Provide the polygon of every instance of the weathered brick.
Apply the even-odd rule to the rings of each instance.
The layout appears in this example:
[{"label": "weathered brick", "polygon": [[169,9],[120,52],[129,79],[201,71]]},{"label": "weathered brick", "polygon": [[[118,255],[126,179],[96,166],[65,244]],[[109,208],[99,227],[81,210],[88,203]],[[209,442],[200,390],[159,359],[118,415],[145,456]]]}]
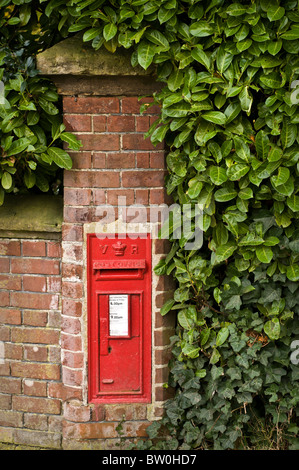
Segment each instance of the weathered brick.
[{"label": "weathered brick", "polygon": [[81,351],[82,346],[82,342],[81,335],[72,335],[65,333],[61,332],[61,347],[66,350],[75,351]]},{"label": "weathered brick", "polygon": [[91,410],[89,405],[86,406],[82,405],[82,403],[78,401],[72,401],[64,404],[64,419],[75,422],[88,422],[90,419],[91,414]]},{"label": "weathered brick", "polygon": [[106,164],[107,168],[111,169],[124,168],[135,168],[135,157],[134,153],[127,153],[123,152],[125,153],[108,153],[107,155]]},{"label": "weathered brick", "polygon": [[37,292],[46,292],[47,288],[46,279],[46,277],[42,276],[23,276],[23,289],[24,291]]},{"label": "weathered brick", "polygon": [[87,115],[86,115],[65,114],[64,117],[64,123],[66,127],[66,130],[72,132],[90,132],[91,130],[91,116]]},{"label": "weathered brick", "polygon": [[58,295],[46,294],[35,293],[11,292],[11,306],[16,307],[31,309],[40,309],[44,310],[57,309],[58,307],[59,298]]},{"label": "weathered brick", "polygon": [[108,132],[133,132],[135,129],[135,120],[134,116],[115,115],[111,115],[107,117],[107,128]]},{"label": "weathered brick", "polygon": [[137,204],[148,205],[149,201],[149,190],[145,189],[137,189],[135,192],[135,203]]},{"label": "weathered brick", "polygon": [[84,356],[82,352],[63,351],[63,357],[62,364],[70,368],[83,368],[84,366]]},{"label": "weathered brick", "polygon": [[106,200],[106,190],[100,189],[95,189],[92,191],[93,195],[93,204],[96,205],[100,205],[105,204]]},{"label": "weathered brick", "polygon": [[150,119],[148,115],[144,116],[137,116],[135,117],[136,121],[136,131],[139,132],[147,132],[150,126]]},{"label": "weathered brick", "polygon": [[44,448],[55,449],[61,449],[61,436],[59,432],[52,432],[36,430],[26,429],[14,429],[14,442],[17,444],[25,445]]},{"label": "weathered brick", "polygon": [[46,415],[37,414],[33,413],[25,413],[24,416],[24,427],[30,429],[43,431],[48,429],[48,419]]},{"label": "weathered brick", "polygon": [[150,168],[157,169],[162,169],[166,168],[165,153],[163,152],[150,152]]},{"label": "weathered brick", "polygon": [[101,116],[93,116],[93,131],[96,132],[105,132],[106,130],[106,125],[107,117],[103,115],[99,115]]},{"label": "weathered brick", "polygon": [[157,346],[161,346],[168,345],[170,342],[170,337],[173,336],[173,329],[171,328],[167,329],[164,329],[158,330],[154,332],[154,345]]},{"label": "weathered brick", "polygon": [[62,302],[62,311],[64,315],[75,316],[80,317],[82,314],[82,302],[71,299],[63,299]]},{"label": "weathered brick", "polygon": [[48,278],[47,279],[47,292],[50,293],[50,292],[55,293],[60,293],[61,291],[61,277],[50,277]]},{"label": "weathered brick", "polygon": [[[140,114],[140,108],[142,104],[152,103],[153,99],[148,97],[140,99],[139,97],[123,97],[121,103],[121,105],[122,113],[135,114]],[[147,109],[143,111],[143,113],[150,114],[160,114],[160,110],[159,106],[155,105],[151,105]]]},{"label": "weathered brick", "polygon": [[8,411],[0,410],[0,426],[15,427],[21,427],[22,425],[23,417],[23,413],[22,413],[15,411],[10,410]]},{"label": "weathered brick", "polygon": [[151,142],[150,138],[144,138],[144,134],[142,133],[129,133],[131,134],[126,134],[122,136],[122,149],[125,150],[160,150],[164,148],[164,144],[162,143],[158,143],[155,147]]},{"label": "weathered brick", "polygon": [[21,276],[16,276],[5,274],[1,275],[0,276],[0,289],[3,289],[11,291],[12,290],[17,290],[17,291],[22,289],[22,280]]},{"label": "weathered brick", "polygon": [[46,243],[43,241],[23,241],[22,246],[23,244],[23,256],[36,257],[41,257],[46,256]]},{"label": "weathered brick", "polygon": [[21,245],[20,241],[3,240],[1,241],[0,242],[0,254],[1,256],[5,255],[10,256],[20,256],[21,254]]},{"label": "weathered brick", "polygon": [[23,391],[24,395],[31,396],[47,397],[47,382],[27,379],[26,378],[23,382]]},{"label": "weathered brick", "polygon": [[0,377],[0,392],[2,393],[13,394],[17,394],[21,393],[21,379],[18,379],[9,377]]},{"label": "weathered brick", "polygon": [[60,258],[61,254],[61,244],[62,243],[53,241],[47,243],[47,256],[51,258]]},{"label": "weathered brick", "polygon": [[36,311],[26,310],[24,311],[23,312],[23,324],[29,326],[39,326],[43,327],[47,325],[48,319],[48,313],[45,311]]},{"label": "weathered brick", "polygon": [[94,422],[75,424],[66,422],[63,429],[65,438],[74,439],[106,439],[119,437],[118,431],[116,429],[118,423],[110,422],[111,423],[99,422],[94,423]]},{"label": "weathered brick", "polygon": [[45,259],[16,258],[11,260],[11,273],[34,274],[59,274],[60,268],[59,260],[58,262],[57,260]]},{"label": "weathered brick", "polygon": [[170,195],[167,195],[167,193],[165,189],[163,188],[153,188],[155,189],[150,189],[150,204],[171,204],[173,201]]},{"label": "weathered brick", "polygon": [[61,328],[64,333],[74,334],[78,334],[81,333],[81,323],[79,319],[75,317],[66,316],[62,315],[62,323]]},{"label": "weathered brick", "polygon": [[62,278],[71,281],[81,281],[83,277],[83,267],[84,266],[75,264],[67,263],[63,263],[62,268]]},{"label": "weathered brick", "polygon": [[57,344],[59,340],[59,331],[53,329],[43,328],[36,328],[38,327],[33,328],[27,327],[23,328],[19,327],[12,327],[11,336],[12,342],[23,343],[48,344]]},{"label": "weathered brick", "polygon": [[13,325],[21,324],[21,311],[18,309],[4,308],[0,308],[0,323],[5,324],[15,324]]},{"label": "weathered brick", "polygon": [[92,159],[93,163],[92,164],[93,168],[98,169],[105,169],[106,167],[106,153],[100,152],[95,152],[93,155]]},{"label": "weathered brick", "polygon": [[75,399],[82,400],[82,390],[77,388],[71,387],[61,383],[50,382],[48,386],[48,389],[49,397],[55,398],[59,399],[63,401],[70,399]]},{"label": "weathered brick", "polygon": [[75,170],[76,169],[90,169],[92,166],[91,161],[92,163],[92,156],[90,151],[82,151],[76,152],[72,151],[68,151],[72,159],[73,164],[72,168]]},{"label": "weathered brick", "polygon": [[65,241],[82,241],[83,239],[83,227],[80,223],[80,225],[68,224],[64,223],[62,226],[62,239]]},{"label": "weathered brick", "polygon": [[49,414],[60,414],[61,404],[60,400],[47,398],[35,397],[29,396],[31,397],[23,396],[13,396],[12,400],[12,404],[13,410],[16,410],[28,412],[44,413]]},{"label": "weathered brick", "polygon": [[78,189],[72,188],[65,188],[64,193],[64,201],[65,205],[82,206],[90,206],[92,194],[91,189],[80,188]]},{"label": "weathered brick", "polygon": [[82,141],[82,150],[97,150],[106,151],[119,150],[120,146],[120,136],[117,134],[77,134],[78,139]]},{"label": "weathered brick", "polygon": [[123,172],[122,177],[122,187],[159,187],[163,186],[164,182],[164,176],[165,176],[163,171],[152,170],[144,171],[138,170],[140,171],[127,171]]},{"label": "weathered brick", "polygon": [[63,366],[62,369],[62,379],[64,384],[72,386],[82,386],[83,378],[83,371],[79,369],[73,369]]},{"label": "weathered brick", "polygon": [[112,190],[107,190],[107,203],[112,205],[116,205],[120,202],[118,198],[126,198],[125,201],[125,205],[129,205],[134,204],[134,190],[130,189],[114,189],[116,190],[110,189]]},{"label": "weathered brick", "polygon": [[12,359],[21,360],[23,357],[23,349],[22,345],[11,343],[6,342],[4,345],[5,354],[5,358],[8,359]]},{"label": "weathered brick", "polygon": [[[1,394],[0,392],[0,409],[7,410],[9,410],[11,407],[11,395],[5,394]],[[0,432],[0,442],[1,440],[1,430]]]},{"label": "weathered brick", "polygon": [[8,273],[10,270],[10,262],[9,258],[0,258],[0,272],[3,273]]},{"label": "weathered brick", "polygon": [[1,291],[0,292],[0,307],[9,307],[10,303],[10,299],[9,292]]},{"label": "weathered brick", "polygon": [[43,364],[20,362],[11,362],[11,375],[14,377],[32,378],[44,380],[60,380],[60,367],[56,364]]},{"label": "weathered brick", "polygon": [[136,157],[136,167],[139,168],[149,168],[150,158],[150,152],[137,152]]},{"label": "weathered brick", "polygon": [[66,187],[89,188],[104,188],[119,187],[119,179],[120,175],[119,172],[111,171],[103,171],[99,172],[95,171],[76,171],[70,170],[65,172],[64,183]]},{"label": "weathered brick", "polygon": [[45,346],[40,346],[33,345],[35,346],[29,345],[24,345],[24,360],[30,361],[41,362],[46,362],[48,359],[48,348]]},{"label": "weathered brick", "polygon": [[10,339],[10,331],[11,331],[9,326],[0,325],[0,341],[9,341]]},{"label": "weathered brick", "polygon": [[119,113],[119,99],[112,97],[73,97],[65,96],[63,100],[64,113],[92,114]]}]

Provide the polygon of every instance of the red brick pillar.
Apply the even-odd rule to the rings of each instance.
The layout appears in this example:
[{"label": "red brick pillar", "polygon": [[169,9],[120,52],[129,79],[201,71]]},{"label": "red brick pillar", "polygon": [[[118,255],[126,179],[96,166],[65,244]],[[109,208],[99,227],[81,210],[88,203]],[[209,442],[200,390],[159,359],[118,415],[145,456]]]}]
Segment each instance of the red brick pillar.
[{"label": "red brick pillar", "polygon": [[[110,75],[101,74],[100,66],[95,65],[87,71],[85,63],[84,76],[80,72],[77,81],[73,74],[65,77],[67,66],[62,69],[49,65],[40,64],[40,69],[54,78],[63,97],[64,121],[68,131],[75,133],[84,145],[79,152],[70,152],[73,160],[73,168],[64,174],[64,220],[62,230],[62,323],[61,336],[62,358],[62,386],[60,397],[64,402],[64,425],[63,448],[79,448],[83,445],[93,449],[116,448],[120,441],[119,426],[122,422],[122,441],[133,438],[146,437],[146,428],[151,421],[160,417],[169,392],[163,386],[168,377],[169,339],[173,332],[173,320],[170,316],[162,317],[158,311],[170,294],[173,287],[168,278],[158,278],[152,271],[152,371],[151,398],[149,403],[93,404],[88,403],[88,331],[86,255],[86,236],[94,231],[95,224],[99,222],[98,209],[108,204],[114,208],[117,217],[118,196],[126,197],[126,205],[142,204],[146,209],[148,223],[151,206],[169,202],[164,188],[165,168],[164,144],[154,147],[148,139],[144,139],[144,134],[160,113],[158,106],[149,107],[141,115],[139,106],[148,99],[139,101],[139,97],[151,93],[157,86],[153,78],[144,74],[140,76],[128,65],[125,70],[115,67],[120,56],[113,56],[114,66],[110,64]],[[152,240],[152,267],[156,264],[167,251],[166,241]],[[60,49],[52,48],[61,62],[68,57],[68,39]],[[99,75],[94,76],[95,69]],[[84,54],[90,53],[85,49]]]}]

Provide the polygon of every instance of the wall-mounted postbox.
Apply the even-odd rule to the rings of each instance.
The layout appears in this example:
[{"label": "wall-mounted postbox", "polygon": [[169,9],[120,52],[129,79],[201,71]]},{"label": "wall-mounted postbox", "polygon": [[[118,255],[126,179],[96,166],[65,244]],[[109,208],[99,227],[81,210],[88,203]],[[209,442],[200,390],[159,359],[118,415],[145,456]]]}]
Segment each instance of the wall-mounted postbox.
[{"label": "wall-mounted postbox", "polygon": [[89,233],[87,246],[88,278],[89,365],[88,369],[89,379],[89,402],[151,402],[151,241],[149,236],[134,239],[117,235],[113,238],[102,238]]}]

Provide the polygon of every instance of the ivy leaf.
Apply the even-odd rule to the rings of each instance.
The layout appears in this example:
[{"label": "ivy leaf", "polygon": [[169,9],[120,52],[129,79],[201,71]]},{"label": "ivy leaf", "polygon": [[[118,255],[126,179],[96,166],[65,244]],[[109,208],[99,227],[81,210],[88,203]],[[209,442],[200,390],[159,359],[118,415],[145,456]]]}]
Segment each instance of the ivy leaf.
[{"label": "ivy leaf", "polygon": [[72,160],[68,153],[66,152],[62,149],[55,147],[50,147],[47,151],[48,155],[52,158],[52,160],[58,167],[63,168],[68,170],[72,168]]},{"label": "ivy leaf", "polygon": [[231,200],[235,198],[238,194],[236,190],[227,188],[221,188],[215,192],[214,197],[217,202],[226,202]]},{"label": "ivy leaf", "polygon": [[222,74],[226,71],[232,62],[234,56],[230,53],[225,50],[225,46],[221,45],[218,50],[216,57],[216,63],[218,71]]},{"label": "ivy leaf", "polygon": [[285,10],[283,7],[276,5],[278,6],[273,6],[268,9],[267,12],[267,16],[268,18],[271,22],[280,20],[285,14]]},{"label": "ivy leaf", "polygon": [[148,40],[161,47],[166,50],[170,49],[169,48],[169,43],[165,36],[159,31],[157,30],[149,30],[151,31],[147,31],[145,35]]},{"label": "ivy leaf", "polygon": [[118,30],[116,25],[113,23],[109,23],[105,25],[103,31],[103,36],[104,38],[107,42],[114,38],[114,37],[117,33]]},{"label": "ivy leaf", "polygon": [[5,190],[9,190],[12,186],[12,182],[13,183],[11,174],[7,172],[4,172],[2,176],[1,181],[2,186]]},{"label": "ivy leaf", "polygon": [[268,336],[270,340],[278,340],[280,336],[280,323],[278,318],[274,318],[265,323],[264,327],[264,331],[267,336]]},{"label": "ivy leaf", "polygon": [[288,118],[284,118],[283,123],[281,134],[281,141],[284,149],[287,148],[291,147],[295,141],[297,134],[297,127],[295,124],[291,124]]},{"label": "ivy leaf", "polygon": [[228,244],[220,246],[216,250],[216,258],[217,262],[221,262],[227,260],[234,252],[237,248],[236,246]]},{"label": "ivy leaf", "polygon": [[293,194],[287,198],[287,204],[290,209],[294,212],[298,212],[299,210],[299,196]]},{"label": "ivy leaf", "polygon": [[6,153],[7,156],[13,156],[18,154],[22,152],[29,146],[30,142],[30,141],[28,138],[24,137],[12,142],[12,143]]},{"label": "ivy leaf", "polygon": [[60,135],[60,139],[67,143],[68,143],[70,149],[75,150],[80,150],[82,143],[74,134],[67,132],[65,132]]},{"label": "ivy leaf", "polygon": [[263,263],[270,263],[273,257],[273,252],[271,249],[271,248],[264,246],[259,246],[256,250],[256,255],[260,262],[261,261]]},{"label": "ivy leaf", "polygon": [[160,311],[160,314],[163,316],[167,314],[172,308],[175,303],[175,301],[174,299],[170,299],[165,302]]},{"label": "ivy leaf", "polygon": [[209,175],[213,183],[218,186],[222,184],[227,181],[228,178],[226,172],[224,168],[216,166],[213,166],[209,168]]},{"label": "ivy leaf", "polygon": [[210,364],[215,364],[220,360],[221,356],[219,352],[216,348],[214,348],[210,359]]},{"label": "ivy leaf", "polygon": [[265,133],[263,130],[262,130],[257,133],[255,141],[255,144],[258,156],[260,157],[264,160],[267,156],[269,152],[270,147],[270,143],[269,138]]},{"label": "ivy leaf", "polygon": [[217,124],[223,125],[226,123],[226,119],[227,119],[225,114],[221,112],[217,111],[209,111],[211,112],[204,113],[202,114],[202,118],[210,122]]},{"label": "ivy leaf", "polygon": [[271,181],[274,187],[285,184],[288,180],[290,176],[290,171],[289,169],[284,167],[279,167],[277,175],[271,176]]},{"label": "ivy leaf", "polygon": [[197,46],[196,48],[192,49],[192,50],[191,54],[194,60],[195,60],[206,67],[208,71],[209,69],[210,71],[211,63],[209,58],[206,54],[201,48]]},{"label": "ivy leaf", "polygon": [[299,265],[297,264],[290,264],[292,265],[288,266],[286,274],[288,279],[291,281],[295,282],[299,281]]},{"label": "ivy leaf", "polygon": [[247,13],[247,7],[244,5],[239,4],[241,3],[234,3],[228,7],[226,11],[227,14],[233,16],[242,16],[242,15]]},{"label": "ivy leaf", "polygon": [[155,53],[155,52],[154,48],[152,44],[146,41],[141,41],[137,48],[137,57],[139,65],[145,69],[146,70],[151,64],[153,60]]},{"label": "ivy leaf", "polygon": [[221,328],[217,335],[216,340],[216,346],[218,347],[224,344],[229,336],[229,331],[228,327],[225,327]]}]

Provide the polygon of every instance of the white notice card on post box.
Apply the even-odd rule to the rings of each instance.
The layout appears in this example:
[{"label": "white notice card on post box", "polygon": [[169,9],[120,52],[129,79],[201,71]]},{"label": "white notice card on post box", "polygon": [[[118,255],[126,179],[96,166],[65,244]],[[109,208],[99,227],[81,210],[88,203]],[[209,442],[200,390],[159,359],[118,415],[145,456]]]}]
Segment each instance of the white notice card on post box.
[{"label": "white notice card on post box", "polygon": [[129,332],[128,322],[129,318],[128,309],[128,295],[117,294],[115,295],[109,295],[109,336],[128,336]]}]

